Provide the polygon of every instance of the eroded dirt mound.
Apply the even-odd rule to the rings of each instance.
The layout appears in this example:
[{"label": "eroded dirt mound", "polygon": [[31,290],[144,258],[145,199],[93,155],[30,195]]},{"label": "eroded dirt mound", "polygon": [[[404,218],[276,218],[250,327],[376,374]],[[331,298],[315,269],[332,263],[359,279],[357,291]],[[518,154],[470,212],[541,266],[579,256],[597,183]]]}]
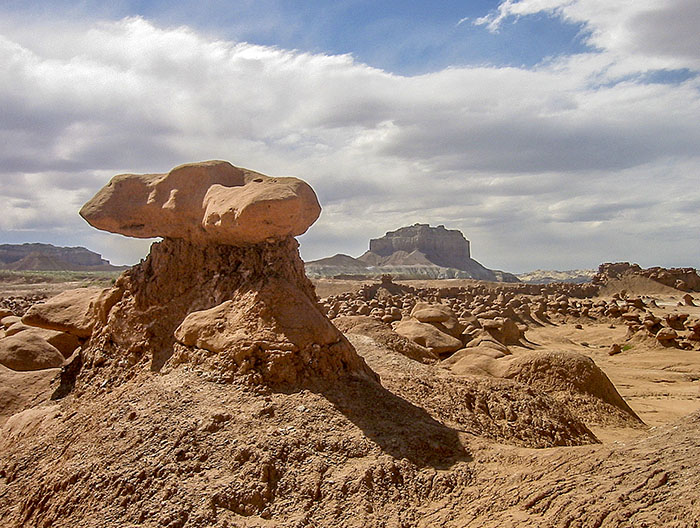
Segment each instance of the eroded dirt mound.
[{"label": "eroded dirt mound", "polygon": [[578,418],[589,424],[643,425],[639,418],[624,400],[606,375],[590,358],[574,352],[531,352],[509,358],[505,361],[499,362],[501,377],[514,380],[548,393],[566,404]]},{"label": "eroded dirt mound", "polygon": [[345,334],[350,333],[370,337],[377,343],[393,351],[400,353],[409,358],[424,363],[434,363],[439,361],[439,357],[428,349],[419,345],[395,332],[390,325],[378,321],[366,316],[346,316],[336,318],[333,322],[336,327]]},{"label": "eroded dirt mound", "polygon": [[[634,442],[574,450],[553,450],[534,459],[531,454],[514,451],[490,450],[478,452],[476,459],[482,471],[462,496],[462,502],[447,505],[429,518],[433,523],[452,528],[499,528],[505,526],[533,527],[554,526],[648,527],[667,526],[682,528],[700,526],[700,509],[698,501],[697,484],[700,472],[694,462],[700,454],[700,413],[694,413],[680,422],[663,428],[650,436]],[[504,465],[512,468],[516,473],[504,472]]]},{"label": "eroded dirt mound", "polygon": [[[165,376],[142,372],[137,378],[113,388],[96,389],[86,397],[35,408],[15,416],[0,433],[0,448],[13,456],[0,459],[0,513],[9,528],[55,526],[227,527],[316,526],[555,526],[568,518],[570,526],[585,525],[589,520],[602,526],[694,526],[700,519],[697,504],[698,466],[692,462],[700,455],[700,416],[696,415],[675,426],[632,444],[540,451],[489,444],[434,419],[437,409],[428,412],[369,381],[360,380],[320,393],[306,390],[285,394],[239,384],[213,384],[192,372],[178,371]],[[406,379],[396,381],[430,408],[432,399],[443,400],[442,381],[417,382],[422,393]],[[491,388],[482,395],[493,416],[493,402],[514,393],[505,391],[487,400]],[[503,430],[519,422],[504,416]],[[460,397],[442,407],[447,414]],[[368,362],[384,374],[371,357]]]},{"label": "eroded dirt mound", "polygon": [[98,390],[68,406],[67,402],[15,416],[2,433],[2,451],[14,453],[10,459],[3,456],[0,469],[0,511],[6,527],[81,525],[86,526],[286,526],[313,525],[371,526],[388,519],[404,519],[410,524],[416,521],[416,506],[450,495],[471,481],[470,457],[456,431],[434,420],[424,411],[370,381],[358,380],[320,394],[305,390],[288,394],[250,389],[241,384],[214,384],[191,372],[181,371],[164,376],[142,373],[139,377],[112,390]]},{"label": "eroded dirt mound", "polygon": [[544,392],[510,380],[476,376],[453,376],[447,370],[416,362],[367,336],[349,333],[348,337],[358,352],[381,377],[383,385],[393,393],[425,409],[433,418],[460,431],[508,443],[533,447],[549,447],[559,445],[580,445],[598,442],[596,438],[578,418],[574,417],[565,404],[559,402]]}]

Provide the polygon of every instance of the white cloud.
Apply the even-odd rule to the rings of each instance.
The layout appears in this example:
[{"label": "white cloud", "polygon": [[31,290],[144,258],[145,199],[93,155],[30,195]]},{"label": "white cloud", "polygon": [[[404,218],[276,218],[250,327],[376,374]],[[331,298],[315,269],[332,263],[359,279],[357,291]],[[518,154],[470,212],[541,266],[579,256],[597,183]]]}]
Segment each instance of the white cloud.
[{"label": "white cloud", "polygon": [[[398,76],[354,61],[352,57],[304,53],[213,39],[185,27],[160,28],[139,17],[81,28],[54,25],[39,32],[34,25],[6,28],[0,42],[0,200],[9,205],[0,220],[2,232],[87,245],[120,264],[134,257],[147,246],[93,231],[76,214],[81,205],[116,172],[165,171],[183,162],[218,158],[274,175],[296,175],[312,183],[325,209],[319,222],[301,239],[304,257],[317,258],[341,251],[355,255],[364,251],[368,239],[417,220],[461,229],[473,243],[474,254],[487,265],[517,271],[529,268],[591,266],[611,257],[611,247],[624,258],[647,264],[700,264],[694,232],[700,202],[697,175],[700,164],[700,84],[695,78],[679,84],[646,84],[635,78],[609,84],[611,72],[641,72],[631,39],[619,48],[565,58],[531,69],[486,67],[454,68],[415,77]],[[511,15],[548,10],[583,20],[585,2],[522,2],[503,3],[500,24]],[[643,27],[644,10],[636,10],[637,18],[617,14],[632,28]],[[661,63],[692,64],[679,50],[670,59],[658,51]]]},{"label": "white cloud", "polygon": [[475,25],[484,25],[491,31],[496,32],[508,20],[530,15],[545,14],[561,18],[565,22],[582,25],[587,37],[587,43],[614,56],[607,58],[620,64],[613,65],[616,70],[641,71],[649,69],[696,69],[700,67],[700,33],[697,28],[700,23],[700,4],[695,0],[504,0],[496,11],[475,21]]}]

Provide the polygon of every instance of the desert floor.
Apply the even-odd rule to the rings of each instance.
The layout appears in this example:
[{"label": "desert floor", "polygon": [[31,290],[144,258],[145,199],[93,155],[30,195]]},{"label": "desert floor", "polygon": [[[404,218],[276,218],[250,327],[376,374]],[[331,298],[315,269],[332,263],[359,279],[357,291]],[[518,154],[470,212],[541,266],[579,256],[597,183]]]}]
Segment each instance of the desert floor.
[{"label": "desert floor", "polygon": [[[531,344],[526,347],[510,346],[514,354],[531,350],[572,351],[591,357],[607,375],[630,406],[650,428],[674,422],[680,418],[700,409],[700,352],[666,348],[651,340],[626,343],[627,326],[584,322],[579,330],[573,322],[530,328],[525,335]],[[627,281],[614,287],[601,290],[602,298],[608,299],[622,287],[631,294],[655,299],[659,308],[651,309],[655,315],[661,317],[673,312],[690,314],[690,318],[700,318],[700,307],[678,306],[683,293],[661,285],[650,288],[646,282]],[[357,291],[363,286],[364,281],[333,279],[318,279],[313,281],[320,298],[348,291]],[[453,279],[449,280],[410,280],[396,282],[419,288],[452,287],[475,285],[477,281]],[[632,433],[630,429],[618,431],[613,429],[593,428],[594,432],[602,442],[619,441],[628,438],[630,434],[647,434],[643,429]],[[612,343],[620,343],[625,349],[622,353],[612,356],[607,354]]]},{"label": "desert floor", "polygon": [[[408,379],[417,380],[404,397],[422,386],[421,379],[436,384],[429,372],[441,365],[424,365],[399,354],[390,354],[369,337],[350,333],[348,338],[370,367],[381,376],[384,387],[354,394],[255,393],[232,386],[212,384],[183,369],[166,376],[143,375],[113,391],[96,391],[95,398],[63,417],[60,408],[72,409],[69,402],[43,406],[12,425],[16,431],[13,447],[24,464],[35,464],[45,437],[62,443],[66,420],[78,434],[65,444],[71,456],[45,452],[47,462],[35,473],[49,484],[34,488],[34,477],[23,483],[21,465],[7,469],[8,478],[0,479],[0,510],[10,516],[10,526],[39,526],[41,521],[70,514],[85,521],[85,526],[119,525],[121,519],[155,519],[142,525],[181,526],[170,519],[190,517],[190,526],[207,526],[208,512],[198,501],[224,482],[237,501],[235,484],[244,477],[257,482],[257,473],[237,473],[234,481],[221,468],[245,455],[242,468],[259,470],[254,456],[284,446],[284,455],[270,460],[273,470],[297,479],[286,493],[259,514],[241,513],[230,505],[219,509],[218,526],[442,526],[463,527],[540,526],[697,526],[700,512],[696,491],[700,397],[700,351],[665,348],[651,338],[626,341],[626,325],[569,319],[529,328],[523,346],[510,346],[513,356],[533,350],[579,352],[593,359],[645,424],[640,427],[591,426],[601,444],[536,449],[501,443],[458,428],[445,428],[419,407],[401,399],[402,383]],[[632,282],[622,285],[632,294],[656,300],[656,316],[677,312],[700,318],[700,307],[678,306],[683,293],[664,287],[652,288]],[[444,467],[419,458],[431,450],[422,444],[424,438],[467,446],[467,454]],[[47,295],[85,284],[74,282],[0,285],[0,296]],[[315,280],[319,298],[360,289],[364,281]],[[147,487],[134,476],[137,493],[110,503],[122,483],[150,466],[154,468]],[[81,476],[74,490],[60,488],[52,469],[56,464]],[[413,287],[461,286],[473,281],[405,281]],[[13,491],[25,490],[29,498],[19,501],[11,492],[9,473],[20,480]],[[298,504],[308,483],[317,493],[302,509]],[[304,463],[294,462],[311,440],[326,447],[303,453]],[[450,404],[431,403],[433,411],[449,413]],[[607,353],[614,342],[623,345],[622,353],[611,356]],[[432,482],[430,494],[419,488],[423,478]],[[608,300],[619,286],[601,292]],[[48,390],[32,396],[38,400],[48,395]],[[228,411],[220,423],[218,408]],[[32,433],[35,427],[42,427],[47,433]],[[171,460],[173,451],[182,459]]]}]

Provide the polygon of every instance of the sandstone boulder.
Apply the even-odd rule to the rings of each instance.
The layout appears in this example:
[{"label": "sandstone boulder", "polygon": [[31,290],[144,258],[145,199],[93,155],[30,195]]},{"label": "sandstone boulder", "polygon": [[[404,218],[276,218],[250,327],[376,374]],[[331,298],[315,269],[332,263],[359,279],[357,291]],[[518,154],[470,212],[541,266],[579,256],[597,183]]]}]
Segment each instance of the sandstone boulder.
[{"label": "sandstone boulder", "polygon": [[43,303],[33,305],[22,318],[22,322],[27,325],[69,333],[82,338],[90,336],[99,316],[99,309],[109,304],[106,299],[111,295],[111,289],[80,288],[63,292]]},{"label": "sandstone boulder", "polygon": [[426,348],[437,354],[446,354],[454,352],[463,346],[460,340],[441,331],[430,324],[408,319],[410,320],[403,320],[397,324],[394,329],[397,333]]},{"label": "sandstone boulder", "polygon": [[59,373],[61,369],[50,369],[27,371],[16,371],[0,365],[0,427],[13,415],[24,410],[40,401],[45,401],[51,395],[51,382]]},{"label": "sandstone boulder", "polygon": [[666,327],[659,330],[656,335],[656,339],[661,342],[669,342],[673,341],[678,338],[678,333],[672,328],[666,328]]},{"label": "sandstone boulder", "polygon": [[60,367],[63,363],[64,359],[63,355],[53,346],[40,336],[29,331],[0,339],[0,364],[10,369],[18,371],[25,371],[36,370]]},{"label": "sandstone boulder", "polygon": [[5,329],[5,336],[8,337],[19,333],[25,330],[33,328],[24,324],[20,320],[14,323]]},{"label": "sandstone boulder", "polygon": [[445,305],[439,304],[433,304],[422,302],[418,302],[414,307],[411,313],[411,317],[423,323],[429,323],[436,327],[438,330],[451,336],[459,339],[466,326],[462,324],[452,309]]},{"label": "sandstone boulder", "polygon": [[68,358],[80,344],[79,338],[72,334],[25,325],[21,322],[17,322],[10,326],[5,333],[5,337],[9,337],[21,333],[23,338],[31,334],[35,335],[46,341],[60,351],[65,358]]},{"label": "sandstone boulder", "polygon": [[182,165],[165,174],[125,174],[117,176],[80,210],[80,214],[96,228],[137,238],[163,237],[184,239],[197,243],[215,243],[235,245],[256,244],[272,238],[277,239],[303,234],[321,213],[315,193],[307,183],[295,178],[274,178],[252,171],[236,167],[225,161],[208,161]]},{"label": "sandstone boulder", "polygon": [[0,324],[2,328],[6,330],[16,323],[20,322],[21,318],[17,316],[13,315],[8,315],[0,319]]},{"label": "sandstone boulder", "polygon": [[420,302],[422,303],[416,303],[410,315],[422,323],[430,323],[443,322],[447,321],[451,318],[455,317],[453,312],[447,307],[443,305],[434,305]]},{"label": "sandstone boulder", "polygon": [[613,423],[642,424],[641,420],[624,400],[607,376],[590,358],[574,352],[531,352],[499,361],[500,376],[517,381],[549,393],[565,403],[586,423]]}]

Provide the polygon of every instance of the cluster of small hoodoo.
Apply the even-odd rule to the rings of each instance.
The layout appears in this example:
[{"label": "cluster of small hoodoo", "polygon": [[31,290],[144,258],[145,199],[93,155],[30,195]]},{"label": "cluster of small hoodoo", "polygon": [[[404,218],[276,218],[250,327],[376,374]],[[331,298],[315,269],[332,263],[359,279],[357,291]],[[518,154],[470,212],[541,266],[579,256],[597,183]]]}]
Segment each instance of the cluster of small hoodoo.
[{"label": "cluster of small hoodoo", "polygon": [[[395,284],[386,276],[381,283],[367,284],[357,291],[340,294],[322,300],[323,308],[331,319],[347,316],[367,316],[391,325],[396,331],[444,358],[461,349],[485,345],[496,349],[495,354],[508,354],[507,346],[522,342],[528,327],[561,322],[600,322],[629,325],[631,334],[641,331],[668,346],[692,348],[700,344],[699,334],[700,322],[692,318],[686,313],[667,313],[661,318],[650,311],[659,308],[653,298],[629,296],[624,290],[607,299],[582,298],[589,293],[590,285],[565,284],[525,285],[530,294],[523,294],[517,284],[505,288],[482,284],[461,287],[435,288],[416,288],[402,284]],[[685,294],[678,306],[695,306],[693,296]]]},{"label": "cluster of small hoodoo", "polygon": [[492,349],[489,354],[506,355],[510,353],[507,347],[521,342],[529,325],[542,325],[557,317],[585,317],[593,307],[593,301],[572,296],[585,294],[581,285],[560,284],[556,287],[545,285],[537,289],[532,285],[523,285],[538,295],[524,295],[519,287],[500,288],[482,284],[464,287],[432,288],[419,289],[393,282],[390,277],[384,277],[381,283],[364,285],[359,291],[340,294],[323,300],[323,308],[331,319],[344,316],[368,316],[392,325],[395,331],[427,349],[436,356],[444,358],[463,348],[483,347]]},{"label": "cluster of small hoodoo", "polygon": [[[692,318],[689,313],[681,312],[671,312],[665,313],[661,316],[654,313],[650,308],[658,308],[654,300],[646,300],[638,297],[630,298],[623,293],[615,295],[608,310],[623,321],[628,328],[627,340],[652,339],[662,346],[689,350],[700,349],[700,319]],[[682,301],[677,305],[695,307],[694,298],[689,294],[685,294]],[[613,347],[610,351],[611,355],[621,352],[621,347]]]},{"label": "cluster of small hoodoo", "polygon": [[666,286],[670,287],[683,291],[700,291],[700,276],[695,268],[669,268],[655,267],[644,269],[637,264],[631,264],[628,262],[619,262],[615,263],[604,263],[599,266],[598,272],[593,278],[592,282],[595,284],[603,285],[612,280],[622,279],[626,277],[642,277]]}]

